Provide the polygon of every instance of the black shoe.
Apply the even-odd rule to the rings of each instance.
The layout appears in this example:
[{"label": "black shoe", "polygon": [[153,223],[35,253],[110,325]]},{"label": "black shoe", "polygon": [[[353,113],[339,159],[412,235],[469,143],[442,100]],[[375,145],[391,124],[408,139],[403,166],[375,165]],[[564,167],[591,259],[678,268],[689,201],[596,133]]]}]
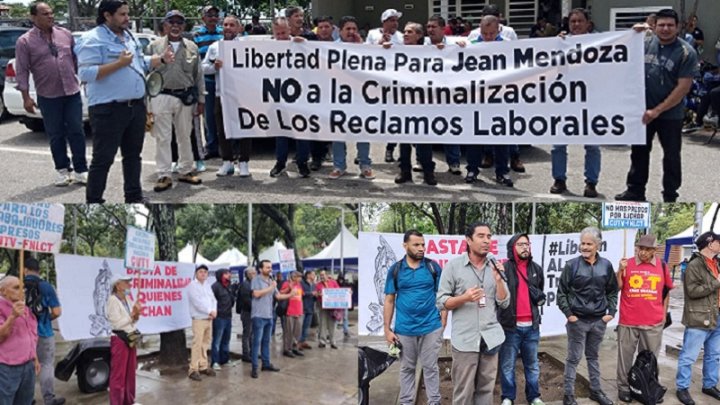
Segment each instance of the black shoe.
[{"label": "black shoe", "polygon": [[251,377],[256,379],[257,377],[258,379],[258,372],[256,368],[253,368],[251,372]]},{"label": "black shoe", "polygon": [[319,343],[318,347],[320,348],[324,348],[326,347],[325,343]]},{"label": "black shoe", "polygon": [[499,175],[498,177],[497,175],[495,181],[500,184],[504,185],[508,187],[513,187],[514,184],[512,180],[509,176],[505,175],[506,176]]},{"label": "black shoe", "polygon": [[434,172],[427,172],[425,173],[424,174],[424,183],[431,186],[434,186],[438,184],[437,180],[435,176]]},{"label": "black shoe", "polygon": [[598,197],[598,193],[596,189],[596,184],[590,182],[586,182],[585,188],[584,191],[584,197],[591,198],[596,198]]},{"label": "black shoe", "polygon": [[676,202],[678,197],[677,193],[669,194],[667,194],[663,193],[663,202],[668,203],[672,203]]},{"label": "black shoe", "polygon": [[577,401],[575,399],[574,395],[564,395],[563,398],[563,405],[577,405]]},{"label": "black shoe", "polygon": [[709,388],[704,388],[702,389],[702,393],[712,397],[718,400],[720,400],[720,389],[719,391],[716,387],[713,387]]},{"label": "black shoe", "polygon": [[527,171],[526,170],[523,163],[518,156],[514,158],[511,158],[511,161],[510,166],[513,171],[520,173],[524,173]]},{"label": "black shoe", "polygon": [[296,357],[293,353],[293,352],[289,350],[285,350],[283,353],[284,356],[287,357],[292,358]]},{"label": "black shoe", "polygon": [[304,357],[304,352],[303,354],[300,350],[294,349],[293,348],[292,353],[296,356]]},{"label": "black shoe", "polygon": [[243,355],[242,357],[241,355],[241,361],[244,362],[248,363],[252,363],[252,358],[251,360],[250,356]]},{"label": "black shoe", "polygon": [[465,182],[469,184],[475,183],[477,181],[478,173],[473,171],[468,171],[464,179]]},{"label": "black shoe", "polygon": [[687,389],[680,389],[676,391],[676,395],[678,399],[682,404],[687,405],[695,405],[694,401],[690,395]]},{"label": "black shoe", "polygon": [[279,163],[276,163],[274,167],[271,169],[270,174],[271,177],[277,177],[284,173],[286,169],[285,165],[278,162]]},{"label": "black shoe", "polygon": [[322,165],[322,161],[320,160],[312,160],[310,164],[310,170],[315,171],[321,170],[320,169]]},{"label": "black shoe", "polygon": [[357,158],[354,158],[354,163],[355,165],[359,165],[359,158],[355,157]]},{"label": "black shoe", "polygon": [[267,366],[262,366],[261,370],[264,371],[279,372],[280,370],[280,369],[271,364]]},{"label": "black shoe", "polygon": [[387,163],[391,163],[395,161],[394,157],[393,156],[393,151],[391,150],[386,150],[385,155],[385,162]]},{"label": "black shoe", "polygon": [[396,176],[394,181],[396,184],[400,184],[408,182],[412,182],[412,173],[408,171],[407,172],[403,171],[401,171],[401,173],[397,176]]},{"label": "black shoe", "polygon": [[423,168],[421,164],[420,163],[416,163],[416,164],[412,166],[412,171],[414,172],[418,172],[418,173],[423,171]]},{"label": "black shoe", "polygon": [[599,403],[601,405],[613,405],[613,401],[610,400],[603,391],[597,390],[599,391],[591,391],[589,398],[594,401]]},{"label": "black shoe", "polygon": [[310,176],[310,170],[307,164],[308,163],[299,163],[297,164],[299,175],[302,178],[306,178]]},{"label": "black shoe", "polygon": [[189,374],[188,378],[189,378],[195,381],[201,381],[202,379],[200,375],[197,371],[195,371],[190,374]]},{"label": "black shoe", "polygon": [[338,348],[335,344],[331,344],[331,348],[334,349],[338,349]]},{"label": "black shoe", "polygon": [[638,194],[630,190],[627,190],[619,194],[615,195],[615,200],[620,201],[631,201],[644,202],[646,199],[644,195],[642,194]]},{"label": "black shoe", "polygon": [[567,191],[567,186],[565,181],[563,180],[558,180],[556,179],[554,183],[551,187],[550,189],[550,193],[555,194],[561,194]]},{"label": "black shoe", "polygon": [[632,397],[630,392],[626,391],[618,391],[618,399],[623,402],[630,403],[632,402]]},{"label": "black shoe", "polygon": [[482,160],[480,166],[482,168],[489,168],[493,167],[494,163],[494,160],[492,155],[485,155]]}]

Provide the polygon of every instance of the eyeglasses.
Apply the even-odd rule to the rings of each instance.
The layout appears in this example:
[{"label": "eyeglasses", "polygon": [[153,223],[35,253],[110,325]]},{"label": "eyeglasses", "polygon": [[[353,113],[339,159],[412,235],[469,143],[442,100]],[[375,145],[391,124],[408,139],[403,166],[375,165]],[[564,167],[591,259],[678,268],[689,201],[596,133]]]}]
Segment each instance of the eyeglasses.
[{"label": "eyeglasses", "polygon": [[181,26],[185,25],[185,21],[181,20],[169,20],[167,21],[169,25],[176,25]]},{"label": "eyeglasses", "polygon": [[49,42],[48,45],[49,50],[52,56],[56,58],[58,57],[58,49],[56,45],[52,42]]},{"label": "eyeglasses", "polygon": [[521,243],[516,243],[516,246],[521,247],[529,247],[532,245],[528,242],[519,242]]}]

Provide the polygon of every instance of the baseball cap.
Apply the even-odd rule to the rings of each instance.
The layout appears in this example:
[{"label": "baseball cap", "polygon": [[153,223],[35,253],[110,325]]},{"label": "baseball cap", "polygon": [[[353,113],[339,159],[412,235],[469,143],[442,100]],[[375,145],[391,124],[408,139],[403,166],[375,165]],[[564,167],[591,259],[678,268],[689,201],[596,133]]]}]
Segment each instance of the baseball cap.
[{"label": "baseball cap", "polygon": [[708,246],[711,242],[720,240],[720,235],[716,234],[711,231],[709,231],[702,234],[696,239],[695,243],[699,250],[701,250]]},{"label": "baseball cap", "polygon": [[111,279],[111,286],[115,286],[116,283],[120,281],[129,281],[133,280],[131,275],[123,274],[113,274],[112,278]]},{"label": "baseball cap", "polygon": [[403,14],[395,9],[387,9],[382,13],[381,18],[381,22],[383,22],[392,17],[395,17],[399,19],[401,18]]},{"label": "baseball cap", "polygon": [[24,267],[27,269],[35,271],[39,271],[39,263],[37,259],[31,257],[24,260]]},{"label": "baseball cap", "polygon": [[184,20],[185,20],[185,16],[178,10],[171,10],[167,12],[164,18],[164,21],[166,21],[173,17],[178,17]]},{"label": "baseball cap", "polygon": [[646,235],[642,235],[635,244],[636,247],[656,248],[656,238],[652,235],[648,234]]},{"label": "baseball cap", "polygon": [[215,10],[218,14],[220,11],[220,10],[217,6],[211,5],[209,5],[202,8],[203,15],[204,15],[208,13],[212,10]]}]

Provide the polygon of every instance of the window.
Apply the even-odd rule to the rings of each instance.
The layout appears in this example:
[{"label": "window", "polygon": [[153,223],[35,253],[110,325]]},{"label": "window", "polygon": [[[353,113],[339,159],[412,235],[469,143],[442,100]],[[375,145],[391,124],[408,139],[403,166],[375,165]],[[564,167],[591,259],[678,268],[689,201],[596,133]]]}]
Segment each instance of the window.
[{"label": "window", "polygon": [[610,8],[610,31],[626,30],[631,28],[634,24],[644,22],[648,15],[667,8],[672,8],[672,6],[654,6],[650,7],[642,7],[620,8]]}]

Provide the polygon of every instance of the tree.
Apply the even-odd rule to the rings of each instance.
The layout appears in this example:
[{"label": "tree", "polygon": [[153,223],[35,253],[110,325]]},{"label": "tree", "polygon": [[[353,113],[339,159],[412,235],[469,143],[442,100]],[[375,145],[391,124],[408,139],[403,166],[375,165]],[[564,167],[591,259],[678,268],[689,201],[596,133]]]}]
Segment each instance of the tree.
[{"label": "tree", "polygon": [[[177,261],[178,252],[175,242],[175,210],[173,206],[166,204],[148,204],[151,222],[149,222],[148,227],[155,232],[157,238],[158,254],[159,260],[166,261]],[[162,365],[171,366],[184,365],[187,361],[187,346],[185,330],[177,330],[160,334],[160,349],[159,360]]]},{"label": "tree", "polygon": [[296,262],[296,267],[297,271],[303,272],[303,266],[299,256],[299,252],[296,248],[296,235],[293,224],[297,207],[295,204],[261,204],[259,206],[260,210],[277,224],[281,228],[284,233],[283,238],[285,244],[288,249],[294,249],[294,253]]}]

